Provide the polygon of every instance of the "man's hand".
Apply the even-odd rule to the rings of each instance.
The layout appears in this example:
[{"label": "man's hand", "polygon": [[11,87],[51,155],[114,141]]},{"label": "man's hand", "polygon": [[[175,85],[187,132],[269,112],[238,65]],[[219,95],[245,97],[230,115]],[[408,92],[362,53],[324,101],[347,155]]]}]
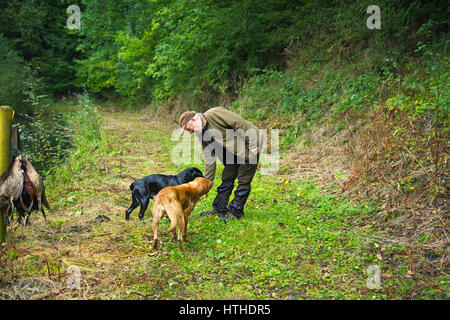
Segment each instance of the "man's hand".
[{"label": "man's hand", "polygon": [[255,155],[257,155],[259,152],[259,147],[257,147],[249,150]]}]

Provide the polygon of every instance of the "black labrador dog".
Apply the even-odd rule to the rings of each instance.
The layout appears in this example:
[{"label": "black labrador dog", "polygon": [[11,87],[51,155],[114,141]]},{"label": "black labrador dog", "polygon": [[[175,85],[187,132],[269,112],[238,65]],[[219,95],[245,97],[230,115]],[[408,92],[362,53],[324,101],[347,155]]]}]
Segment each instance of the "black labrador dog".
[{"label": "black labrador dog", "polygon": [[193,181],[197,177],[203,177],[203,173],[198,168],[192,167],[183,171],[176,175],[171,175],[153,174],[137,180],[130,185],[130,189],[132,190],[132,203],[126,211],[126,220],[128,220],[131,213],[134,209],[140,205],[139,219],[143,220],[145,211],[147,208],[150,200],[161,190],[166,187],[175,186]]}]

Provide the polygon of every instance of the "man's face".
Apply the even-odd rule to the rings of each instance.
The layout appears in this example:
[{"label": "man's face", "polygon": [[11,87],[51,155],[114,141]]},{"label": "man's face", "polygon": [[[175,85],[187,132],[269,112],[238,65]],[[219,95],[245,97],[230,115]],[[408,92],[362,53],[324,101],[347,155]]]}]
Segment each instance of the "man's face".
[{"label": "man's face", "polygon": [[196,133],[201,133],[202,131],[202,122],[200,118],[198,117],[194,118],[192,118],[185,126],[185,130],[186,130],[191,134],[195,132]]}]

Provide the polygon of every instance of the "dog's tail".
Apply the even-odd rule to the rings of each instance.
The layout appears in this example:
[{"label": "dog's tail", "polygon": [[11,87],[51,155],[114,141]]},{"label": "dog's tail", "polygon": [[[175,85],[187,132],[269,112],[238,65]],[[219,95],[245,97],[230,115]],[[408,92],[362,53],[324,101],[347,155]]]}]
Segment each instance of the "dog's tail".
[{"label": "dog's tail", "polygon": [[[135,181],[138,180],[138,179],[130,175],[125,173],[125,174],[114,175],[120,178],[129,178]],[[133,190],[133,182],[130,186],[130,189]]]}]

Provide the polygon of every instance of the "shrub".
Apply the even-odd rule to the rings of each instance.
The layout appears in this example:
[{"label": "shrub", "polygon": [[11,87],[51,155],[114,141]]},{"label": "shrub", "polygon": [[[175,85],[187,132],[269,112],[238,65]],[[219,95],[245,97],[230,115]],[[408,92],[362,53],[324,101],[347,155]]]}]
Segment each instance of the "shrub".
[{"label": "shrub", "polygon": [[44,96],[39,94],[39,85],[40,81],[37,79],[36,74],[30,67],[26,66],[23,60],[10,45],[7,39],[0,34],[0,104],[5,105],[10,105],[17,113],[27,113],[31,112],[38,107],[40,99]]}]

